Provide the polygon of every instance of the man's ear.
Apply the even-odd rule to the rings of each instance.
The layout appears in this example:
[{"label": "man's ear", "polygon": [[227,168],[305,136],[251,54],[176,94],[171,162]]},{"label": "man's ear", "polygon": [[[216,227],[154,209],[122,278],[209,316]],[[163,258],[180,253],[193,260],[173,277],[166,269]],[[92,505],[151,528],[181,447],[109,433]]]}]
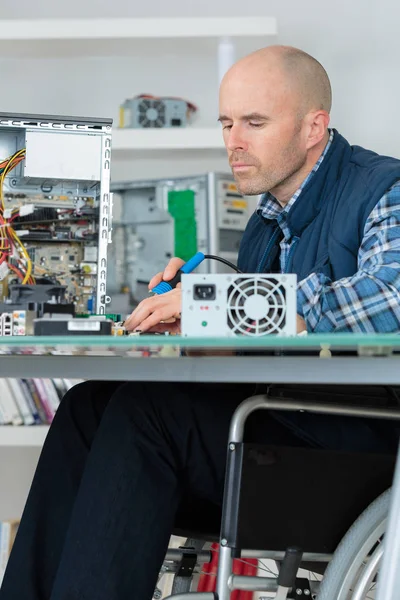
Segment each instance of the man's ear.
[{"label": "man's ear", "polygon": [[318,110],[320,111],[313,112],[306,116],[309,118],[309,126],[308,130],[309,130],[307,142],[307,150],[311,149],[324,139],[330,120],[330,116],[325,110]]}]

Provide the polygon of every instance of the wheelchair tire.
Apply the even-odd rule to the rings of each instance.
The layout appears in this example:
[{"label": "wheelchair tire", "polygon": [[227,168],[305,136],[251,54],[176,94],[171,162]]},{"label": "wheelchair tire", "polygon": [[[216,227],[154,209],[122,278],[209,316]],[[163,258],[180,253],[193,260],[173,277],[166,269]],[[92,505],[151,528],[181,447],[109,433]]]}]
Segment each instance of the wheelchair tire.
[{"label": "wheelchair tire", "polygon": [[[353,600],[357,584],[362,580],[363,572],[368,567],[364,563],[365,559],[375,550],[380,553],[376,555],[376,569],[369,577],[376,581],[376,574],[379,568],[381,552],[381,539],[384,534],[389,510],[390,498],[390,488],[373,501],[354,523],[339,544],[327,568],[317,595],[317,600]],[[358,598],[371,598],[371,595],[362,595]],[[367,572],[363,574],[368,580]]]}]

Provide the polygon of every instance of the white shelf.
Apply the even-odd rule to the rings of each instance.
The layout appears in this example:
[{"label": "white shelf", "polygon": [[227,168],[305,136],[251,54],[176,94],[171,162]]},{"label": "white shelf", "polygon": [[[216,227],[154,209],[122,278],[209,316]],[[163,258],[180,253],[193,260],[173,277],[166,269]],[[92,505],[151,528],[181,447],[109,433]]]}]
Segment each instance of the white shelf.
[{"label": "white shelf", "polygon": [[237,40],[250,38],[260,40],[261,45],[266,43],[266,38],[277,34],[277,23],[274,17],[216,18],[199,18],[158,18],[70,19],[0,20],[0,58],[96,57],[104,56],[145,55],[149,52],[149,46],[144,47],[144,43],[154,45],[154,40],[165,40],[167,44],[177,46],[176,52],[184,52],[197,43],[205,44],[211,40],[215,44],[227,37]]},{"label": "white shelf", "polygon": [[0,425],[0,447],[18,447],[27,446],[41,447],[43,444],[46,436],[49,429],[49,425],[23,426],[14,426]]},{"label": "white shelf", "polygon": [[272,17],[198,18],[125,18],[103,19],[48,19],[26,20],[0,20],[0,40],[14,41],[33,40],[49,41],[54,40],[98,40],[148,38],[192,38],[267,36],[276,35],[277,31],[276,19]]},{"label": "white shelf", "polygon": [[203,128],[188,127],[180,129],[174,128],[146,129],[113,129],[112,138],[112,153],[116,153],[133,151],[170,150],[224,150],[225,146],[223,140],[222,132],[220,127],[210,128]]}]

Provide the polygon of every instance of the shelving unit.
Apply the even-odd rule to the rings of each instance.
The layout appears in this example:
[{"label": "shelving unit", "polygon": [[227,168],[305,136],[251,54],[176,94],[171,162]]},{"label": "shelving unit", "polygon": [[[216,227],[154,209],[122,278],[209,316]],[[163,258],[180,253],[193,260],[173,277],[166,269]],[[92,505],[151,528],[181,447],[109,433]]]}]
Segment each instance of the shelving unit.
[{"label": "shelving unit", "polygon": [[145,129],[113,129],[112,151],[119,156],[126,151],[167,150],[224,150],[224,145],[221,128],[220,127],[210,128],[198,128],[189,126],[185,128]]},{"label": "shelving unit", "polygon": [[275,17],[211,18],[195,18],[160,18],[64,19],[10,20],[0,20],[0,55],[1,59],[14,58],[57,58],[131,56],[144,52],[144,43],[148,49],[153,44],[163,42],[164,49],[174,49],[180,53],[187,51],[187,47],[212,47],[217,53],[220,42],[233,39],[236,44],[247,37],[259,41],[259,45],[265,44],[267,39],[277,35],[277,23]]},{"label": "shelving unit", "polygon": [[4,425],[0,427],[0,447],[41,447],[43,444],[49,429],[49,425],[21,426],[12,426]]},{"label": "shelving unit", "polygon": [[[86,58],[102,58],[140,56],[145,60],[148,51],[172,54],[179,62],[179,57],[191,51],[205,53],[215,58],[215,66],[220,74],[228,66],[229,60],[224,52],[224,45],[231,44],[239,54],[243,44],[251,50],[266,44],[277,34],[277,19],[269,16],[251,16],[247,17],[232,17],[152,18],[34,19],[0,20],[0,59],[38,58],[51,59]],[[217,151],[225,149],[219,127],[190,127],[180,130],[119,130],[115,121],[113,131],[113,157],[118,160],[128,152],[184,150],[198,150]]]},{"label": "shelving unit", "polygon": [[101,50],[100,44],[107,40],[127,40],[149,38],[155,39],[180,38],[188,38],[192,40],[199,38],[242,37],[263,37],[277,34],[277,23],[274,17],[227,17],[213,18],[195,17],[193,18],[122,18],[100,19],[38,19],[34,21],[30,20],[0,20],[0,41],[6,41],[11,48],[15,43],[23,41],[42,41],[53,42],[65,40],[70,41],[92,41],[98,44],[91,46],[91,51]]}]

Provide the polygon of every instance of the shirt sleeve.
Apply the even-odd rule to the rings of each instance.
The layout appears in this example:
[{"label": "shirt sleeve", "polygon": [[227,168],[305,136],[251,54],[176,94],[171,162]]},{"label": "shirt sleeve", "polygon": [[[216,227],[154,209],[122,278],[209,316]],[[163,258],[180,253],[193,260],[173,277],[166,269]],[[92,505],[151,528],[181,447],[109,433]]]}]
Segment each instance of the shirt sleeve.
[{"label": "shirt sleeve", "polygon": [[321,333],[334,332],[378,333],[400,332],[400,184],[396,183],[380,200],[370,214],[366,222],[363,239],[358,254],[358,270],[354,276],[340,279],[334,282],[321,273],[313,273],[299,283],[297,292],[298,314],[305,320],[308,331]]}]

